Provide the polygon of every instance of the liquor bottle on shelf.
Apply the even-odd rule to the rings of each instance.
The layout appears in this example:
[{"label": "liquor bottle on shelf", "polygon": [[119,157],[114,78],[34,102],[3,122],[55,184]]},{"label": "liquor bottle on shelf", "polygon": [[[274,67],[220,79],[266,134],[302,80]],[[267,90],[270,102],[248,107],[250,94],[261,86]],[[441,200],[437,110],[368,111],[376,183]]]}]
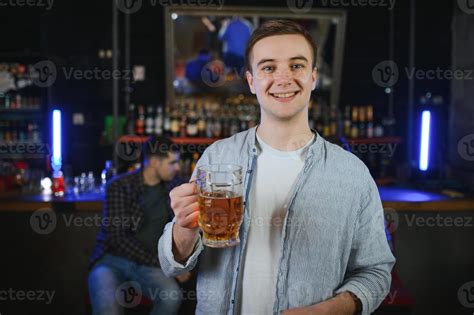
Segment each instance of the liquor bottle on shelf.
[{"label": "liquor bottle on shelf", "polygon": [[360,106],[359,109],[359,126],[358,130],[359,130],[358,135],[361,139],[362,138],[366,137],[366,131],[365,112],[365,108],[364,106]]},{"label": "liquor bottle on shelf", "polygon": [[374,134],[373,117],[373,109],[372,105],[368,105],[370,106],[367,106],[367,137],[369,138],[373,138]]},{"label": "liquor bottle on shelf", "polygon": [[145,122],[145,134],[148,135],[152,135],[153,133],[154,128],[153,110],[153,106],[149,105],[147,106],[147,110]]},{"label": "liquor bottle on shelf", "polygon": [[322,133],[323,137],[327,137],[330,136],[330,125],[329,112],[329,108],[328,106],[324,106],[322,110],[323,110],[323,124]]},{"label": "liquor bottle on shelf", "polygon": [[222,128],[221,121],[218,114],[218,116],[214,118],[213,122],[212,133],[213,137],[220,138],[222,134]]},{"label": "liquor bottle on shelf", "polygon": [[[192,137],[196,137],[198,134],[198,122],[197,115],[194,109],[194,107],[192,104],[189,112],[189,116],[187,121],[186,130],[187,136]],[[185,117],[184,114],[183,117]]]},{"label": "liquor bottle on shelf", "polygon": [[337,109],[335,106],[331,106],[330,108],[330,112],[329,131],[329,135],[333,137],[337,135],[338,131],[338,126],[337,115],[338,117]]},{"label": "liquor bottle on shelf", "polygon": [[135,133],[140,136],[143,136],[145,132],[145,110],[143,105],[138,105],[138,116],[135,123]]},{"label": "liquor bottle on shelf", "polygon": [[33,128],[32,135],[33,139],[32,137],[33,142],[40,142],[42,141],[41,132],[40,134],[40,129],[37,123],[33,123]]},{"label": "liquor bottle on shelf", "polygon": [[374,137],[382,137],[385,135],[385,131],[383,126],[381,123],[381,118],[379,112],[376,112],[375,118],[376,117],[377,117],[376,122],[374,128]]},{"label": "liquor bottle on shelf", "polygon": [[5,133],[4,135],[5,141],[12,141],[11,124],[11,122],[10,121],[6,121],[5,124]]},{"label": "liquor bottle on shelf", "polygon": [[206,135],[206,126],[205,113],[203,107],[202,109],[202,105],[201,105],[199,106],[198,107],[198,117],[197,122],[198,136],[201,137],[205,137]]},{"label": "liquor bottle on shelf", "polygon": [[248,128],[252,128],[255,127],[258,122],[257,113],[255,107],[252,106],[251,110],[250,111],[250,118],[248,122]]},{"label": "liquor bottle on shelf", "polygon": [[221,111],[220,119],[221,127],[221,135],[219,136],[226,138],[224,137],[229,137],[230,133],[230,124],[228,112],[226,108],[225,107],[223,111]]},{"label": "liquor bottle on shelf", "polygon": [[240,124],[239,127],[240,131],[248,130],[247,129],[247,122],[245,114],[243,110],[244,108],[244,106],[240,105],[238,105],[238,117],[240,122],[238,123]]},{"label": "liquor bottle on shelf", "polygon": [[183,114],[182,113],[181,118],[179,121],[179,137],[186,137],[187,135],[187,119],[185,114]]},{"label": "liquor bottle on shelf", "polygon": [[163,133],[163,110],[161,106],[159,104],[156,108],[156,115],[154,121],[154,132],[156,135],[161,136]]},{"label": "liquor bottle on shelf", "polygon": [[344,111],[343,134],[346,137],[350,137],[351,135],[351,110],[350,106],[346,106]]},{"label": "liquor bottle on shelf", "polygon": [[14,142],[18,141],[18,132],[17,121],[12,121],[11,126],[11,140]]},{"label": "liquor bottle on shelf", "polygon": [[165,113],[163,121],[163,134],[166,136],[170,136],[171,134],[171,120],[169,106],[166,106],[165,109]]},{"label": "liquor bottle on shelf", "polygon": [[172,112],[171,117],[171,121],[170,126],[171,136],[176,137],[180,136],[179,135],[180,127],[180,123],[177,110],[175,108]]},{"label": "liquor bottle on shelf", "polygon": [[213,137],[214,131],[213,133],[214,125],[214,120],[211,112],[208,112],[208,114],[206,120],[206,125],[205,136],[209,138]]},{"label": "liquor bottle on shelf", "polygon": [[240,125],[238,120],[238,116],[236,112],[234,112],[231,114],[229,132],[230,136],[231,136],[238,133],[240,130],[239,131]]},{"label": "liquor bottle on shelf", "polygon": [[33,141],[33,124],[32,122],[28,122],[27,127],[27,136],[28,140]]},{"label": "liquor bottle on shelf", "polygon": [[23,141],[27,140],[27,138],[26,121],[20,121],[19,124],[18,139],[19,141]]},{"label": "liquor bottle on shelf", "polygon": [[358,108],[356,107],[352,107],[352,113],[351,132],[351,138],[358,138],[359,134],[358,129]]}]

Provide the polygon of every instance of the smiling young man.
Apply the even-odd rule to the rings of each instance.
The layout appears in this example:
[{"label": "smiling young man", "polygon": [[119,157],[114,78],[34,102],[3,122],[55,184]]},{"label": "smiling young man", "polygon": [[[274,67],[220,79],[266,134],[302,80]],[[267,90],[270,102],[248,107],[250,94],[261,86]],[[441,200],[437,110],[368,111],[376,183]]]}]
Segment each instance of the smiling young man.
[{"label": "smiling young man", "polygon": [[203,246],[197,225],[198,207],[195,183],[184,184],[172,190],[170,196],[175,219],[167,225],[158,245],[158,252],[163,271],[169,275],[176,275],[194,268],[199,260],[197,291],[197,314],[354,314],[369,314],[377,308],[389,291],[391,279],[390,273],[395,261],[385,236],[383,210],[377,188],[367,168],[357,157],[326,141],[308,126],[308,106],[311,93],[316,87],[317,72],[315,67],[316,46],[306,30],[294,22],[285,20],[272,20],[264,23],[253,33],[247,45],[246,56],[247,68],[246,77],[251,92],[256,95],[261,108],[261,120],[258,126],[213,144],[204,153],[197,165],[224,163],[241,165],[245,170],[244,195],[245,216],[240,231],[241,245],[232,248],[216,249]]}]

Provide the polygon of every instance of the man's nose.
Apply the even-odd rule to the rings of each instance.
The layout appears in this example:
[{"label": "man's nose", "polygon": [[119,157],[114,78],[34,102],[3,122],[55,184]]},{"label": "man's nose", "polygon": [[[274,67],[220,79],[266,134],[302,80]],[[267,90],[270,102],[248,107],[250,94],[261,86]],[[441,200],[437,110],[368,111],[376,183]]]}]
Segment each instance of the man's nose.
[{"label": "man's nose", "polygon": [[274,75],[274,79],[276,84],[279,86],[288,86],[293,84],[293,76],[291,71],[289,70],[277,70]]}]

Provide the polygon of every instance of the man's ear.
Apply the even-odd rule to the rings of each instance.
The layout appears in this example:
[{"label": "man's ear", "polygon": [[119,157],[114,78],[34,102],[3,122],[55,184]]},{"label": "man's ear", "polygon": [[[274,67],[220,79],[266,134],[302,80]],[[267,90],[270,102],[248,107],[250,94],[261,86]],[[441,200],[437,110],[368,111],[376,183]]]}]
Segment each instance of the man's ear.
[{"label": "man's ear", "polygon": [[246,73],[246,79],[249,86],[250,90],[252,94],[256,94],[255,90],[253,86],[253,76],[251,72],[247,70]]},{"label": "man's ear", "polygon": [[150,155],[149,161],[149,165],[153,167],[159,166],[157,165],[161,162],[160,161],[159,157],[152,155],[151,157]]},{"label": "man's ear", "polygon": [[312,77],[312,86],[311,90],[314,91],[316,87],[317,81],[317,77],[318,75],[316,65],[313,69],[311,77]]}]

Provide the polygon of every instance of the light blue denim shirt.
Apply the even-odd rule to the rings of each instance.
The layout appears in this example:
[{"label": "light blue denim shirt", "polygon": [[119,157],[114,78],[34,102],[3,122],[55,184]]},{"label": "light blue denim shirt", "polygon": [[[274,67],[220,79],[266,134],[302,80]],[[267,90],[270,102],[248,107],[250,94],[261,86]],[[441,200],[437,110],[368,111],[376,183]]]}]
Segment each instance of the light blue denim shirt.
[{"label": "light blue denim shirt", "polygon": [[[362,301],[362,314],[370,314],[379,306],[389,291],[391,280],[391,270],[395,262],[385,235],[383,210],[378,190],[367,168],[356,156],[325,140],[318,133],[314,142],[310,145],[303,169],[296,180],[284,221],[275,300],[273,308],[274,315],[291,308],[308,306],[324,301],[343,291],[351,291]],[[243,253],[245,249],[249,225],[248,198],[258,153],[255,141],[256,127],[219,141],[207,148],[198,162],[197,166],[214,163],[228,163],[241,165],[245,171],[244,192],[244,219],[240,231],[241,245],[229,248],[217,249],[203,246],[199,237],[193,253],[183,265],[175,261],[172,251],[172,222],[168,223],[158,244],[158,254],[162,269],[169,276],[174,276],[197,267],[197,301],[196,314],[237,314],[238,292]]]}]

